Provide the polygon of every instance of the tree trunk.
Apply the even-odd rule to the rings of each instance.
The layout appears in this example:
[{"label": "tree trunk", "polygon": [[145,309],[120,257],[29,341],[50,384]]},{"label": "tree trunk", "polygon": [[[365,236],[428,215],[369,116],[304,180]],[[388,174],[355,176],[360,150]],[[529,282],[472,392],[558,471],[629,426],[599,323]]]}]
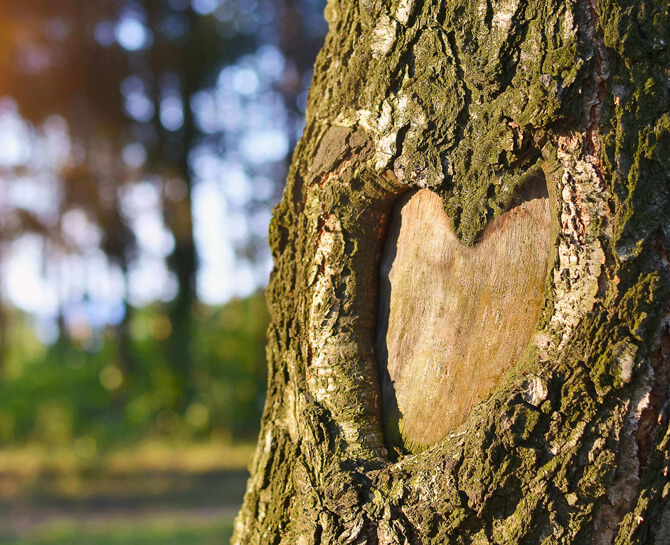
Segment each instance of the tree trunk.
[{"label": "tree trunk", "polygon": [[307,544],[670,543],[670,472],[668,402],[670,379],[670,211],[669,20],[667,3],[656,0],[496,1],[332,0],[325,9],[331,30],[317,63],[309,102],[307,127],[295,153],[284,196],[269,230],[276,265],[267,292],[272,321],[268,334],[269,386],[261,433],[244,504],[236,522],[233,544]]}]

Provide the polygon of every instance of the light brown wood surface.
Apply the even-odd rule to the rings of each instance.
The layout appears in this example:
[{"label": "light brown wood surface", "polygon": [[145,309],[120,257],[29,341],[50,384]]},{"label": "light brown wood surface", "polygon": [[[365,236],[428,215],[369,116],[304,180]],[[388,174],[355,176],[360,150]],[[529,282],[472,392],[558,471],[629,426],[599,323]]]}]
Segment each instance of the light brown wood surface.
[{"label": "light brown wood surface", "polygon": [[433,444],[464,420],[473,405],[486,398],[502,376],[518,359],[530,340],[540,313],[551,245],[549,203],[547,198],[536,198],[522,203],[492,221],[474,247],[465,247],[455,236],[450,218],[444,212],[440,196],[425,188],[408,196],[397,205],[380,266],[380,299],[377,350],[380,367],[385,433],[389,442],[402,444],[411,449]]}]

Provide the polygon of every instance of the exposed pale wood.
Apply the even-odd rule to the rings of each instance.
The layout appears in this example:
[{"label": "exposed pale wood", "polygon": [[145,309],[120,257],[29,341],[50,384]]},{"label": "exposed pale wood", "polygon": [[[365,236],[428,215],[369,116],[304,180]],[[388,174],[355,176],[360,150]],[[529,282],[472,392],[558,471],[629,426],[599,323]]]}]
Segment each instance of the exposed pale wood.
[{"label": "exposed pale wood", "polygon": [[385,432],[390,443],[402,443],[410,448],[430,445],[444,436],[446,432],[462,422],[473,405],[486,397],[502,376],[518,359],[530,340],[540,313],[551,245],[549,203],[547,198],[536,198],[524,202],[492,221],[474,247],[465,247],[455,236],[450,218],[445,214],[440,197],[425,188],[406,197],[397,205],[381,263],[380,308],[377,347],[381,376]]}]

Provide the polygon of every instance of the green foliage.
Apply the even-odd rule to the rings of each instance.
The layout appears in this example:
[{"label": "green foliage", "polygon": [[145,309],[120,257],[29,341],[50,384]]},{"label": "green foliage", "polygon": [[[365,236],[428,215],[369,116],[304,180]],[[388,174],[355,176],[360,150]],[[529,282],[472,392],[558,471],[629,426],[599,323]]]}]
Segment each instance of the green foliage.
[{"label": "green foliage", "polygon": [[7,443],[37,442],[52,446],[72,446],[85,457],[93,456],[102,449],[146,437],[176,438],[184,440],[214,438],[229,440],[255,437],[264,399],[266,378],[265,363],[265,334],[268,318],[263,295],[257,294],[243,300],[235,300],[220,308],[198,305],[193,310],[194,333],[189,371],[195,390],[184,406],[180,382],[168,362],[171,323],[163,308],[153,307],[136,310],[129,327],[132,369],[118,342],[118,331],[110,328],[82,344],[65,338],[45,348],[34,337],[25,321],[19,330],[23,343],[11,343],[17,348],[10,354],[5,379],[0,385],[0,442]]}]

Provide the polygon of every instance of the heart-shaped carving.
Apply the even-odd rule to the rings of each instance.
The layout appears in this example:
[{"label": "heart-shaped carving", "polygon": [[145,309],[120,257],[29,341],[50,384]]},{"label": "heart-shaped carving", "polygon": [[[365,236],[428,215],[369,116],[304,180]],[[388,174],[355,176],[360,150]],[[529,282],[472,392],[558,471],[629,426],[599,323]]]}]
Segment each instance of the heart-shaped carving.
[{"label": "heart-shaped carving", "polygon": [[421,190],[403,198],[396,207],[380,266],[380,295],[377,349],[380,368],[385,433],[388,442],[414,450],[437,442],[451,429],[463,422],[472,406],[485,398],[528,346],[540,314],[551,246],[549,200],[545,197],[528,200],[499,216],[488,225],[474,247],[467,247],[458,240],[439,196],[430,190]]}]

